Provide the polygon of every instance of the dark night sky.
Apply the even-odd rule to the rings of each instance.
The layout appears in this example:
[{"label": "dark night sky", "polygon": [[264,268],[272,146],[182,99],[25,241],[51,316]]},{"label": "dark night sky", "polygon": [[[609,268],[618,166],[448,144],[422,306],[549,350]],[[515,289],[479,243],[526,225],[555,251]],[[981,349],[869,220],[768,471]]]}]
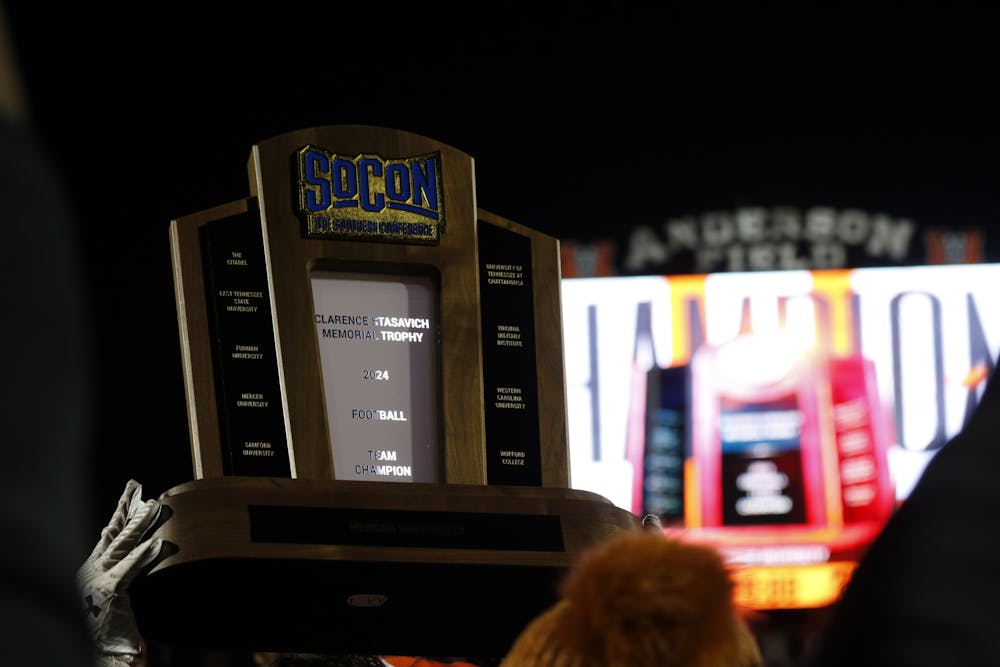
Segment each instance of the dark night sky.
[{"label": "dark night sky", "polygon": [[423,134],[474,156],[479,206],[562,239],[600,238],[624,224],[743,203],[826,203],[887,210],[920,220],[990,226],[996,214],[998,135],[997,48],[989,17],[943,15],[932,7],[923,16],[859,16],[764,14],[732,16],[724,9],[690,12],[662,8],[658,15],[588,12],[548,17],[481,8],[468,16],[390,15],[283,3],[281,14],[201,15],[175,4],[124,14],[11,2],[8,13],[33,113],[77,207],[97,315],[101,372],[97,454],[100,522],[130,476],[156,494],[191,477],[168,239],[169,219],[247,196],[246,163],[253,143],[286,131],[342,122],[381,125]]}]

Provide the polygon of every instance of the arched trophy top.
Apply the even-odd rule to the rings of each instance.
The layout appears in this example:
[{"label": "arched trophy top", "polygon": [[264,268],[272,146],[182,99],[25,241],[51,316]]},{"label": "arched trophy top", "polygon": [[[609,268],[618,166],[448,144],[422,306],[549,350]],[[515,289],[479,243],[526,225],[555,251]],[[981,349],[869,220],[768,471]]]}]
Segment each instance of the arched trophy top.
[{"label": "arched trophy top", "polygon": [[[269,150],[280,150],[290,146],[309,144],[317,144],[340,153],[368,153],[380,150],[388,152],[418,150],[432,151],[436,150],[445,151],[469,160],[474,159],[462,150],[427,136],[404,130],[374,125],[352,124],[329,124],[284,132],[259,141],[254,145],[254,149]],[[390,154],[384,157],[398,157]]]}]

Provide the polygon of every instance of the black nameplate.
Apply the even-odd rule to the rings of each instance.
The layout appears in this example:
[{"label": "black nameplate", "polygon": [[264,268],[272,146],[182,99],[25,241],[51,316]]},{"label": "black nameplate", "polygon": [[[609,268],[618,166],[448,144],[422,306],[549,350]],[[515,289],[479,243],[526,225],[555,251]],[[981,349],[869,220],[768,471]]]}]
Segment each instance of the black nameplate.
[{"label": "black nameplate", "polygon": [[531,243],[530,238],[479,220],[478,232],[481,305],[487,477],[487,484],[540,486],[542,482],[537,387],[537,377]]},{"label": "black nameplate", "polygon": [[224,475],[289,477],[291,473],[284,426],[259,213],[254,211],[207,224],[199,230],[217,400]]},{"label": "black nameplate", "polygon": [[248,509],[251,542],[377,546],[539,551],[560,552],[565,551],[559,516],[482,513],[385,510],[352,509],[317,507],[250,505]]}]

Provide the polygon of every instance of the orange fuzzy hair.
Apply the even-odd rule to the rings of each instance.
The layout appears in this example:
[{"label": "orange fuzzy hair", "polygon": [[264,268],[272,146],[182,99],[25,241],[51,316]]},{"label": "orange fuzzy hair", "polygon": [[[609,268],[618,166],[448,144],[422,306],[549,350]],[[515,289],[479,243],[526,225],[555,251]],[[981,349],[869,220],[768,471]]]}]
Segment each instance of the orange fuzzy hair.
[{"label": "orange fuzzy hair", "polygon": [[722,558],[715,549],[644,531],[623,534],[591,549],[570,572],[563,585],[560,601],[533,620],[522,632],[503,661],[502,667],[573,667],[654,665],[658,667],[754,667],[764,664],[759,649],[733,600],[733,582]]}]

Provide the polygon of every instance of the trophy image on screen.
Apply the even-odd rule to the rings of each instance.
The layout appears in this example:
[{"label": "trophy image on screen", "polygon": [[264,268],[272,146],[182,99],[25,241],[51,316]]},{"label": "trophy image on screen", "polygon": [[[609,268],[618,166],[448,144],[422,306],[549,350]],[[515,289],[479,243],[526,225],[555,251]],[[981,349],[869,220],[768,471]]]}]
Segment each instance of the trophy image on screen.
[{"label": "trophy image on screen", "polygon": [[[596,494],[570,488],[562,343],[559,250],[557,240],[477,207],[472,157],[439,142],[399,130],[353,125],[311,128],[274,137],[253,146],[248,164],[250,197],[171,221],[170,234],[194,479],[162,494],[172,516],[157,531],[174,549],[136,585],[134,609],[144,635],[158,641],[206,648],[425,655],[501,655],[528,621],[555,601],[559,579],[582,550],[618,531],[637,528],[638,518]],[[496,615],[497,603],[517,598],[516,613]]]}]

